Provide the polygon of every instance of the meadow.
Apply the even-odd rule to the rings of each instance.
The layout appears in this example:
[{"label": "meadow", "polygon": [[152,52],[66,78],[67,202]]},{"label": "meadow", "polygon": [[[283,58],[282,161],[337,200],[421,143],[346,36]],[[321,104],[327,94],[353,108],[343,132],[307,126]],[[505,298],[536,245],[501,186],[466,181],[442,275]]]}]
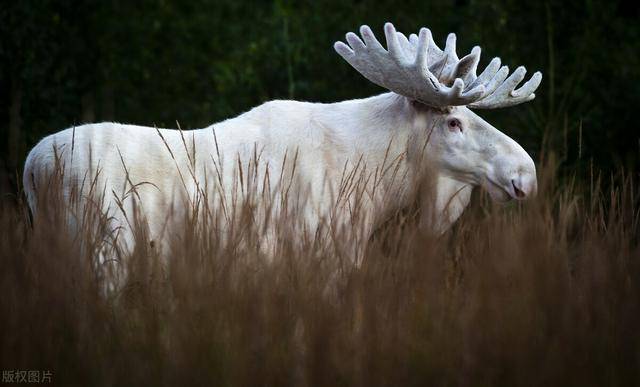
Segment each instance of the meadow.
[{"label": "meadow", "polygon": [[[348,233],[335,233],[329,245],[295,232],[296,223],[285,217],[276,220],[276,254],[268,260],[256,246],[264,230],[251,220],[254,207],[246,206],[247,213],[236,227],[238,237],[222,238],[214,222],[197,221],[197,209],[178,221],[183,232],[170,240],[168,256],[161,258],[140,227],[134,252],[114,263],[98,263],[97,252],[108,242],[90,231],[106,219],[87,214],[87,225],[76,235],[68,235],[63,217],[68,203],[53,194],[48,208],[32,220],[21,192],[3,200],[0,209],[0,343],[0,363],[3,370],[49,370],[55,385],[369,386],[452,385],[485,386],[567,386],[638,385],[640,378],[640,190],[633,172],[602,173],[587,167],[585,175],[561,170],[552,152],[538,163],[538,196],[523,203],[495,204],[478,189],[463,217],[444,235],[433,235],[417,228],[415,211],[400,212],[370,239],[362,262],[354,266],[349,258],[351,241],[339,239]],[[125,269],[127,276],[114,283],[112,269]]]}]

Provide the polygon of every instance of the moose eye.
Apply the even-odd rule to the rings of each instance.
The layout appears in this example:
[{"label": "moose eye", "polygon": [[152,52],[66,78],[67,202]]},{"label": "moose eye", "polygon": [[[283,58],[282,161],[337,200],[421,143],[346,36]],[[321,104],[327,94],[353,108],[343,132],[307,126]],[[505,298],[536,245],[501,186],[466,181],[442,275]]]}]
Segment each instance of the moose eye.
[{"label": "moose eye", "polygon": [[459,130],[461,133],[462,131],[462,127],[461,129],[460,121],[456,119],[449,119],[448,122],[448,126],[450,130]]}]

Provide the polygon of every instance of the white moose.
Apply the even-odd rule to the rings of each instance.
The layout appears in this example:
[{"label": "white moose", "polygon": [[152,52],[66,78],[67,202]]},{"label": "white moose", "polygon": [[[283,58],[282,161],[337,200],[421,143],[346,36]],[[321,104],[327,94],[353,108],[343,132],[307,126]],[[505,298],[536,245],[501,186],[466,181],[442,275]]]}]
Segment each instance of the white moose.
[{"label": "white moose", "polygon": [[[387,46],[386,51],[368,26],[361,26],[361,37],[351,32],[346,35],[347,44],[337,41],[333,47],[348,63],[369,80],[390,91],[370,98],[327,104],[292,101],[270,101],[239,116],[201,129],[186,132],[112,123],[88,124],[64,130],[40,140],[27,157],[23,179],[28,200],[34,214],[42,203],[36,203],[46,185],[46,176],[58,165],[64,167],[63,196],[68,198],[77,190],[80,202],[96,202],[103,213],[109,213],[113,228],[121,230],[121,241],[130,250],[134,245],[127,215],[136,208],[146,221],[151,239],[160,240],[166,236],[168,214],[193,204],[204,193],[216,201],[211,207],[227,211],[235,195],[244,194],[251,168],[256,189],[278,198],[274,204],[303,194],[301,219],[311,231],[329,219],[347,223],[357,207],[365,224],[364,233],[370,233],[393,213],[411,204],[411,194],[425,169],[434,173],[437,186],[431,219],[422,222],[438,230],[444,230],[454,222],[468,204],[473,187],[480,185],[496,200],[524,199],[536,193],[536,172],[533,160],[519,144],[483,120],[469,109],[491,109],[515,105],[532,100],[542,77],[538,71],[519,89],[515,89],[525,76],[525,67],[519,67],[511,74],[498,58],[494,58],[480,75],[476,75],[481,50],[478,46],[460,60],[456,55],[454,33],[448,36],[444,52],[435,44],[429,30],[425,28],[407,38],[389,23],[384,26]],[[103,201],[94,201],[96,193],[105,195]],[[359,190],[360,195],[348,195]]]}]

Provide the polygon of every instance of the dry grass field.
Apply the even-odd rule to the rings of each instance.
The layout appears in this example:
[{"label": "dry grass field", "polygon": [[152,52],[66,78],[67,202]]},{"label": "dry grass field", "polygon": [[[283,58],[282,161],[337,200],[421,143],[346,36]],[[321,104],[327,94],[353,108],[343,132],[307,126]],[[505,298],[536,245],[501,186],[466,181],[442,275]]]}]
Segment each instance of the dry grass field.
[{"label": "dry grass field", "polygon": [[[418,231],[412,213],[399,214],[371,239],[361,265],[351,265],[339,233],[330,248],[309,238],[295,238],[287,219],[278,222],[277,255],[269,262],[255,247],[262,232],[248,216],[237,227],[242,236],[222,239],[210,223],[181,219],[182,236],[172,239],[167,265],[140,231],[137,249],[126,259],[103,266],[97,262],[95,252],[104,243],[89,234],[67,235],[60,214],[65,206],[60,200],[32,223],[21,193],[13,199],[3,199],[0,209],[0,363],[2,370],[50,370],[53,384],[87,386],[140,385],[285,386],[628,386],[640,384],[640,189],[637,175],[622,172],[612,175],[595,172],[582,176],[562,175],[551,156],[539,167],[539,195],[526,203],[492,204],[484,194],[475,192],[471,205],[453,229],[437,237]],[[109,270],[114,266],[126,266],[127,278],[120,284],[113,284]]]}]

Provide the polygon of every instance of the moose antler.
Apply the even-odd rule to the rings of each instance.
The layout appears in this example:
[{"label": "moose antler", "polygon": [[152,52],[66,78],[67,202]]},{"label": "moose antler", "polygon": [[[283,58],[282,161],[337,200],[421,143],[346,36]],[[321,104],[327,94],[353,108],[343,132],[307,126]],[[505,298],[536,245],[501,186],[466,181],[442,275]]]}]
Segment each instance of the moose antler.
[{"label": "moose antler", "polygon": [[509,71],[507,66],[501,66],[500,58],[494,58],[480,75],[476,75],[481,49],[477,46],[465,57],[458,59],[456,52],[456,37],[453,33],[448,36],[444,51],[435,44],[429,29],[423,27],[417,36],[413,33],[408,39],[404,34],[397,32],[391,23],[386,23],[384,27],[388,52],[384,49],[369,27],[365,25],[360,28],[362,39],[352,32],[346,33],[346,40],[349,45],[339,41],[334,44],[335,50],[352,66],[373,83],[430,106],[439,107],[467,105],[471,108],[490,109],[516,105],[536,98],[533,93],[541,82],[542,75],[537,71],[520,89],[514,89],[524,78],[526,71],[521,65],[507,78]]}]

